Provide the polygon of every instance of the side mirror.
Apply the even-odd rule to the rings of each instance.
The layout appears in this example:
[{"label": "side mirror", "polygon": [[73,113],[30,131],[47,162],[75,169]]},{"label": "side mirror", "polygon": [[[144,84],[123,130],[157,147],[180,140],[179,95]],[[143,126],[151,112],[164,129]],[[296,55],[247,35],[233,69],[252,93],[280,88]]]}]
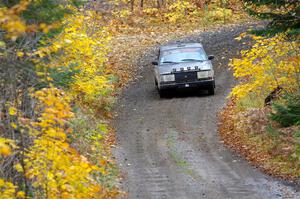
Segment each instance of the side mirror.
[{"label": "side mirror", "polygon": [[158,62],[157,61],[153,61],[152,64],[153,65],[158,65]]},{"label": "side mirror", "polygon": [[214,59],[214,55],[209,55],[208,58],[208,60],[213,60]]}]

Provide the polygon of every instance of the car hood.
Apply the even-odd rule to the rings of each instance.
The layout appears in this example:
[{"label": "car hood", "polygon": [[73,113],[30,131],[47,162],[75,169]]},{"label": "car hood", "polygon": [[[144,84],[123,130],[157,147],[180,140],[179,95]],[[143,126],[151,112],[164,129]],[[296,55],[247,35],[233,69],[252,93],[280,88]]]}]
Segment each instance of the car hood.
[{"label": "car hood", "polygon": [[175,72],[184,71],[195,71],[204,70],[208,70],[212,69],[212,66],[211,61],[207,60],[209,61],[197,62],[189,62],[174,64],[167,64],[159,65],[158,67],[160,75],[161,74],[167,74]]}]

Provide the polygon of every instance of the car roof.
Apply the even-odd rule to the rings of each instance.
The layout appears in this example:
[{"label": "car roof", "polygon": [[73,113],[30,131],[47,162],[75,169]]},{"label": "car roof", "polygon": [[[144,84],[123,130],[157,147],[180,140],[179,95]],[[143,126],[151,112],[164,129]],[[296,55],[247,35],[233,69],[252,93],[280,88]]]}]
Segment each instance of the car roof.
[{"label": "car roof", "polygon": [[164,45],[160,46],[160,51],[173,50],[173,49],[186,48],[203,48],[202,44],[200,43],[175,43],[177,44]]}]

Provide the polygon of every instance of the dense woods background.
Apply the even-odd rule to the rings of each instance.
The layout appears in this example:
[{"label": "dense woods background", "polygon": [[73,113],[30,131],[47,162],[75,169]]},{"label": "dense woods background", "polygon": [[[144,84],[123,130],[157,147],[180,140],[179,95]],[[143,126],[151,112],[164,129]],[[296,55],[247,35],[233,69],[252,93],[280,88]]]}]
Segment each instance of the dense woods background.
[{"label": "dense woods background", "polygon": [[[118,188],[118,173],[110,154],[110,148],[114,143],[113,129],[109,126],[109,121],[113,116],[111,109],[119,90],[133,78],[135,68],[130,60],[149,45],[155,45],[157,35],[163,35],[166,39],[171,32],[183,35],[198,28],[204,28],[246,20],[250,20],[244,10],[253,15],[270,21],[270,25],[258,34],[268,37],[251,36],[256,43],[251,50],[242,53],[242,58],[233,60],[231,65],[237,78],[242,78],[241,84],[232,90],[233,108],[224,113],[224,118],[234,116],[236,124],[232,123],[227,125],[236,125],[245,120],[251,120],[249,111],[263,111],[263,125],[267,126],[271,133],[262,134],[279,150],[278,141],[289,148],[288,153],[278,153],[280,161],[292,160],[275,171],[282,173],[290,168],[288,175],[299,177],[300,156],[299,151],[299,75],[300,69],[299,36],[300,10],[298,1],[258,1],[218,0],[214,1],[196,0],[177,1],[173,0],[153,0],[95,1],[91,2],[72,0],[3,0],[0,4],[0,160],[0,195],[4,198],[114,198],[122,194]],[[279,85],[282,91],[272,100],[273,108],[265,108],[264,99]],[[254,133],[258,132],[250,126],[240,127],[240,132],[247,132],[246,128],[252,128]],[[287,133],[291,139],[287,140],[281,137]],[[244,39],[245,34],[236,39]],[[228,132],[225,127],[222,132]],[[266,116],[271,112],[271,117]]]}]

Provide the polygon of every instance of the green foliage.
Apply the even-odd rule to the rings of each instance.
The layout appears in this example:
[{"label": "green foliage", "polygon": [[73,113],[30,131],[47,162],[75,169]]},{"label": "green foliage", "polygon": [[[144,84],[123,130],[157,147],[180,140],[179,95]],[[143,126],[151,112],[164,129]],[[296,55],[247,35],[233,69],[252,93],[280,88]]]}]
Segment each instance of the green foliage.
[{"label": "green foliage", "polygon": [[115,187],[118,174],[118,170],[112,162],[106,160],[105,165],[100,165],[102,164],[100,158],[109,156],[109,150],[103,144],[106,135],[107,137],[109,133],[108,125],[104,122],[94,117],[92,111],[89,113],[84,113],[78,106],[73,108],[77,108],[75,116],[69,123],[70,127],[75,130],[72,132],[74,133],[68,134],[68,139],[72,144],[81,154],[85,154],[85,156],[94,164],[105,168],[104,174],[95,173],[93,177],[102,185],[110,189]]},{"label": "green foliage", "polygon": [[76,6],[76,5],[80,5],[80,1],[74,0],[73,1],[67,0],[63,2],[60,2],[60,0],[41,0],[39,1],[33,1],[29,6],[27,10],[23,12],[23,16],[28,22],[39,23],[44,23],[49,24],[53,23],[57,21],[61,21],[64,18],[65,14],[70,14],[72,13],[71,9],[66,9],[65,5],[60,7],[60,3],[66,4],[70,4]]},{"label": "green foliage", "polygon": [[68,89],[71,84],[75,82],[74,76],[79,73],[80,73],[80,69],[76,69],[76,65],[72,65],[67,67],[63,66],[63,67],[50,68],[47,72],[48,75],[51,80],[50,82],[45,76],[44,78],[45,73],[39,80],[36,80],[35,88],[38,89],[46,88],[50,86],[51,84],[56,87],[61,88]]},{"label": "green foliage", "polygon": [[[70,14],[72,13],[72,9],[66,9],[67,5],[71,5],[77,7],[83,4],[85,0],[40,0],[38,1],[31,1],[27,9],[22,12],[22,17],[30,24],[44,23],[49,24],[59,21],[61,21],[65,16],[65,14]],[[20,3],[20,0],[11,0],[7,1],[0,2],[0,6],[5,6],[10,8]]]},{"label": "green foliage", "polygon": [[271,22],[265,30],[264,34],[269,35],[273,35],[277,33],[282,32],[289,31],[290,34],[299,34],[300,30],[300,20],[299,16],[300,14],[300,7],[299,0],[242,0],[245,4],[246,10],[249,14],[257,17],[261,19],[265,19],[272,20]]},{"label": "green foliage", "polygon": [[280,132],[276,129],[270,125],[268,125],[266,129],[268,133],[271,137],[276,138],[280,135]]},{"label": "green foliage", "polygon": [[54,68],[50,69],[50,76],[53,80],[53,82],[52,82],[55,87],[59,87],[60,88],[65,87],[65,88],[69,86],[69,85],[75,81],[74,79],[74,75],[78,74],[80,71],[79,69],[75,69],[75,66],[72,66],[72,65],[68,67],[64,67]]},{"label": "green foliage", "polygon": [[245,111],[250,108],[260,108],[264,107],[264,99],[263,101],[264,96],[262,95],[263,94],[259,95],[255,93],[249,93],[248,95],[238,101],[237,102],[237,107],[240,112]]},{"label": "green foliage", "polygon": [[[300,165],[300,147],[299,145],[295,145],[297,146],[294,146],[294,152],[292,155],[291,153],[290,160],[294,162],[295,165],[299,167]],[[297,176],[300,177],[300,173],[298,173]]]},{"label": "green foliage", "polygon": [[294,138],[296,139],[300,139],[300,131],[295,131],[293,134]]},{"label": "green foliage", "polygon": [[276,103],[273,105],[273,109],[277,112],[271,114],[270,118],[275,121],[279,122],[281,126],[286,127],[294,125],[300,125],[300,100],[294,99],[288,101],[287,105],[277,104]]}]

